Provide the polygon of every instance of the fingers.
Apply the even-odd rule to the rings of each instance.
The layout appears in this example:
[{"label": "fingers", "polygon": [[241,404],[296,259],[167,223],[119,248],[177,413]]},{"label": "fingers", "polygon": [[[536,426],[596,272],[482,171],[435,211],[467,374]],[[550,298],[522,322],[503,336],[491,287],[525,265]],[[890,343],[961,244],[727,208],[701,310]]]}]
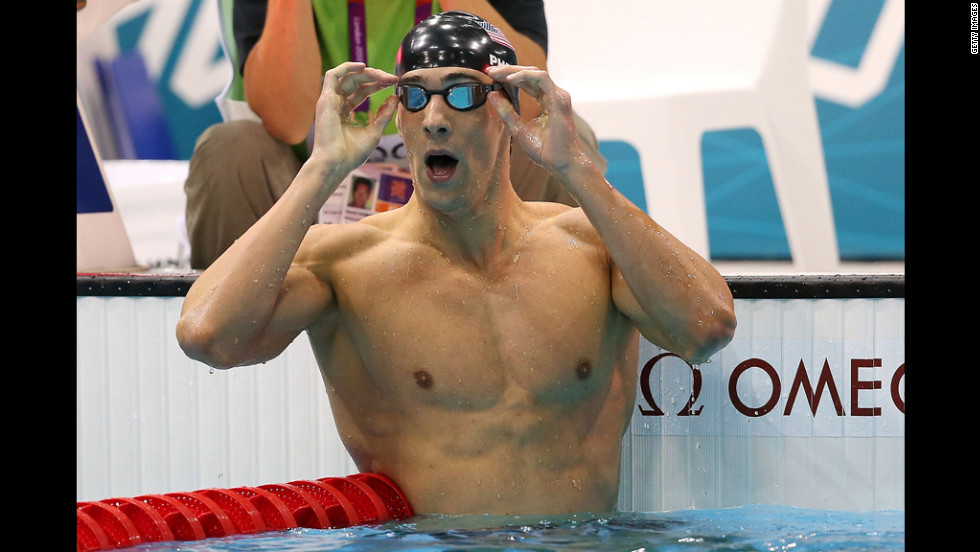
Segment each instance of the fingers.
[{"label": "fingers", "polygon": [[364,63],[358,62],[347,62],[332,68],[325,72],[323,80],[322,91],[323,94],[331,93],[340,96],[347,96],[343,93],[341,85],[344,79],[350,74],[363,71],[366,67]]},{"label": "fingers", "polygon": [[329,85],[333,90],[338,90],[337,85],[344,83],[357,83],[352,87],[348,84],[347,93],[351,92],[355,88],[361,84],[372,81],[376,81],[383,82],[387,85],[394,85],[398,80],[396,76],[376,68],[368,67],[362,62],[346,62],[326,71],[324,78],[325,85]]},{"label": "fingers", "polygon": [[390,86],[376,81],[363,84],[353,91],[354,92],[347,97],[348,105],[352,108],[359,105],[371,95],[381,90]]},{"label": "fingers", "polygon": [[498,91],[493,91],[488,94],[487,100],[504,122],[512,134],[516,134],[524,124],[523,120],[517,112],[513,104],[508,100],[504,94]]},{"label": "fingers", "polygon": [[556,87],[546,72],[535,67],[508,65],[491,67],[486,70],[486,74],[498,82],[514,85],[538,100],[549,90]]},{"label": "fingers", "polygon": [[370,124],[380,135],[391,120],[396,112],[398,103],[398,96],[392,95],[384,100]]},{"label": "fingers", "polygon": [[397,83],[398,78],[394,75],[375,68],[367,67],[363,62],[346,62],[327,71],[324,75],[322,94],[338,96],[341,105],[336,106],[348,112],[361,103],[369,96],[374,93]]},{"label": "fingers", "polygon": [[489,67],[486,71],[487,75],[499,82],[516,86],[521,90],[536,100],[544,110],[553,110],[570,111],[571,102],[568,93],[556,85],[546,71],[534,67],[524,66],[509,65]]}]

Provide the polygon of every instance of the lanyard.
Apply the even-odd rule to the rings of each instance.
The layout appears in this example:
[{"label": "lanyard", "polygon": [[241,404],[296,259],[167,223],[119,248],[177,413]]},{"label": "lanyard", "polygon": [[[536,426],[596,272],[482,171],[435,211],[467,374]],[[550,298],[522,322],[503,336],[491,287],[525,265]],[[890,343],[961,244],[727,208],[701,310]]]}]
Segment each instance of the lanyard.
[{"label": "lanyard", "polygon": [[[350,61],[368,63],[367,57],[365,3],[366,0],[348,0],[348,13],[350,56]],[[415,0],[415,25],[420,22],[431,14],[432,6],[432,0]],[[359,112],[368,112],[370,103],[366,100],[355,109]]]}]

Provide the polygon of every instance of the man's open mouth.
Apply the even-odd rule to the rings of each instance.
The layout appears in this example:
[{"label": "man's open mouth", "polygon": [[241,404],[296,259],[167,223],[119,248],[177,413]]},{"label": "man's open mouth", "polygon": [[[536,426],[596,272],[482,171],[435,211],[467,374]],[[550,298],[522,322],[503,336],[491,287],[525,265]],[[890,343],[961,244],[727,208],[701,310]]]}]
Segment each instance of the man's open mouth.
[{"label": "man's open mouth", "polygon": [[439,182],[447,180],[453,176],[458,162],[457,158],[446,152],[433,152],[426,155],[425,162],[429,176],[434,181]]}]

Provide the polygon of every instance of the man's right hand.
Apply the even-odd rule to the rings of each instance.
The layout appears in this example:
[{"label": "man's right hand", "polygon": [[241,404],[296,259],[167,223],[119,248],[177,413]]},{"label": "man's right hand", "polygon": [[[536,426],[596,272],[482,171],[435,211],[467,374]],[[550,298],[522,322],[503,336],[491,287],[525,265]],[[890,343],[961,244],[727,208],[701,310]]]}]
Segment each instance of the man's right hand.
[{"label": "man's right hand", "polygon": [[399,79],[394,75],[378,69],[367,67],[361,62],[346,62],[326,72],[321,92],[317,102],[316,110],[314,142],[311,158],[322,159],[339,169],[344,174],[354,170],[368,159],[378,145],[384,129],[396,112],[398,97],[393,95],[386,99],[367,125],[354,125],[352,115],[355,109],[372,94],[397,83]]}]

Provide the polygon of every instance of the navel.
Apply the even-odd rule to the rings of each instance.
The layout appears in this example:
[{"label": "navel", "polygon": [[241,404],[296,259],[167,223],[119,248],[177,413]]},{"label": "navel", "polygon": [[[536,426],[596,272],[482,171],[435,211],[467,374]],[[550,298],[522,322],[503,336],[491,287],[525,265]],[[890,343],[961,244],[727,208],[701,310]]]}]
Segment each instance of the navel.
[{"label": "navel", "polygon": [[433,379],[431,374],[427,371],[423,369],[418,369],[414,371],[413,375],[415,383],[422,389],[430,389],[433,384]]},{"label": "navel", "polygon": [[586,359],[582,359],[577,365],[575,369],[576,375],[579,380],[586,380],[591,376],[592,368],[590,361]]}]

